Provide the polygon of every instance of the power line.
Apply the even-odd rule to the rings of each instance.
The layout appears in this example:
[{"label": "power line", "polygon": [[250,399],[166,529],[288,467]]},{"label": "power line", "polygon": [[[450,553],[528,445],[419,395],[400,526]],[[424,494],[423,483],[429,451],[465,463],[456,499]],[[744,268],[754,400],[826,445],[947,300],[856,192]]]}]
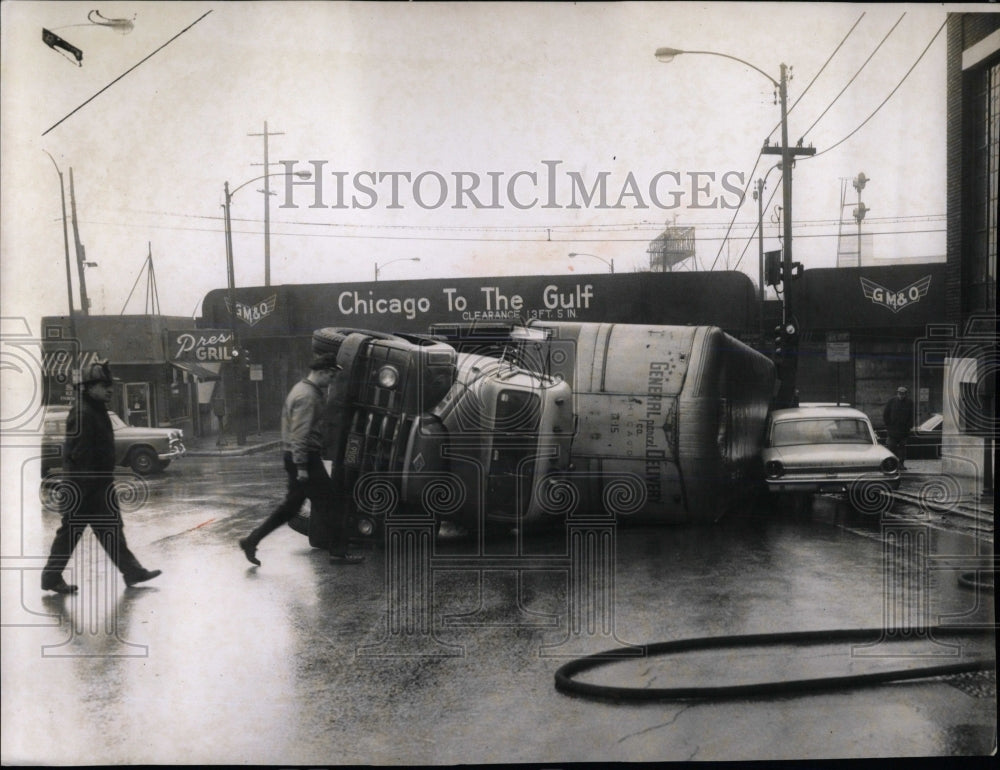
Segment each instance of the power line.
[{"label": "power line", "polygon": [[[398,224],[354,224],[339,222],[317,222],[297,220],[281,220],[279,224],[291,226],[361,228],[399,230],[509,232],[557,230],[588,231],[601,231],[616,228],[639,230],[660,230],[664,225],[660,222],[646,221],[569,225],[543,224],[514,226],[510,225],[493,226],[485,225],[420,225]],[[946,221],[946,213],[923,213],[910,215],[898,215],[865,218],[867,222],[885,222],[898,223],[910,221]],[[221,215],[211,215],[143,209],[122,209],[123,214],[139,214],[183,218],[189,218],[223,222]],[[815,220],[797,219],[796,226],[810,226],[839,223],[839,219],[828,218]],[[688,221],[685,226],[701,228],[721,228],[726,226],[724,222]],[[262,219],[254,217],[234,218],[230,221],[262,223]],[[751,226],[747,223],[737,226]]]},{"label": "power line", "polygon": [[892,34],[904,18],[906,14],[905,11],[882,39],[872,52],[833,100],[823,111],[806,131],[802,135],[803,139],[827,113],[836,103],[839,99],[866,67],[875,55]]},{"label": "power line", "polygon": [[[866,14],[864,11],[858,18],[854,24],[817,72],[809,83],[799,96],[788,109],[788,113],[790,114],[816,81],[829,64],[840,49],[846,42]],[[776,129],[780,127],[780,121],[770,133],[772,134]]]},{"label": "power line", "polygon": [[157,53],[189,30],[213,11],[209,10],[189,25],[130,68],[109,83],[58,121],[43,132],[41,136],[44,136],[89,103],[98,96],[123,78],[141,65]]},{"label": "power line", "polygon": [[872,119],[893,96],[903,84],[922,59],[947,23],[947,19],[938,29],[913,64],[907,71],[899,82],[886,97],[865,120],[846,136],[823,151],[811,156],[814,158],[831,151],[852,137]]},{"label": "power line", "polygon": [[[504,238],[482,237],[371,234],[355,233],[309,233],[279,232],[272,235],[295,238],[317,238],[369,240],[380,240],[503,243],[589,242],[596,243],[648,243],[649,237],[605,238],[565,237],[553,241],[540,231],[537,238],[521,237]],[[180,227],[175,226],[86,220],[83,224],[113,227],[155,229],[186,232],[202,232],[218,234],[219,230],[212,228]],[[946,228],[925,228],[927,229],[874,231],[872,235],[902,235],[940,233],[946,232]],[[796,238],[834,238],[839,236],[837,232],[829,233],[795,233]],[[698,241],[724,241],[728,239],[728,235],[700,237]],[[258,230],[233,230],[234,234],[247,235],[260,235]]]},{"label": "power line", "polygon": [[[795,101],[790,110],[784,114],[786,119],[788,114],[799,102],[812,86],[856,28],[865,14],[862,13],[830,55],[813,78]],[[745,200],[747,193],[763,153],[758,151],[758,155],[743,191],[741,200]],[[722,253],[723,242],[709,270],[714,270]],[[727,233],[727,237],[738,215],[738,207],[732,217]],[[772,129],[768,136],[774,133],[776,129]],[[780,120],[776,128],[781,126]]]}]

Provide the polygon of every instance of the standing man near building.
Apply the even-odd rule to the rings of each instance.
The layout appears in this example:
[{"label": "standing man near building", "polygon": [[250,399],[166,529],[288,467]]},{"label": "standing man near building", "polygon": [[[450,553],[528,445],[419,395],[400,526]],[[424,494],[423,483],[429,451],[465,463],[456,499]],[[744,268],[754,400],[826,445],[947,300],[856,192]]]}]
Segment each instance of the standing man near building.
[{"label": "standing man near building", "polygon": [[887,432],[887,446],[899,459],[901,470],[905,470],[906,448],[907,438],[913,425],[913,405],[907,396],[907,387],[899,386],[897,390],[896,396],[888,401],[883,412],[883,419]]},{"label": "standing man near building", "polygon": [[108,413],[113,383],[111,372],[107,362],[98,362],[81,370],[79,398],[70,410],[67,420],[63,464],[67,482],[72,485],[72,499],[68,500],[52,545],[50,555],[41,575],[41,586],[43,590],[66,594],[77,592],[78,586],[65,582],[62,573],[88,524],[102,546],[122,574],[128,587],[161,575],[161,570],[148,570],[142,567],[127,545],[113,475],[116,457],[113,428]]},{"label": "standing man near building", "polygon": [[[256,556],[256,550],[261,540],[280,526],[288,523],[301,509],[307,497],[310,501],[312,515],[329,515],[331,508],[331,480],[321,458],[322,442],[321,420],[324,410],[326,390],[337,371],[341,368],[336,362],[336,354],[326,354],[316,357],[310,367],[310,373],[290,390],[283,407],[281,422],[284,466],[288,476],[288,486],[285,498],[272,514],[246,537],[239,540],[239,546],[252,564],[260,566],[261,562]],[[330,538],[331,563],[357,563],[364,560],[362,556],[347,553],[348,543],[342,520],[333,527]]]}]

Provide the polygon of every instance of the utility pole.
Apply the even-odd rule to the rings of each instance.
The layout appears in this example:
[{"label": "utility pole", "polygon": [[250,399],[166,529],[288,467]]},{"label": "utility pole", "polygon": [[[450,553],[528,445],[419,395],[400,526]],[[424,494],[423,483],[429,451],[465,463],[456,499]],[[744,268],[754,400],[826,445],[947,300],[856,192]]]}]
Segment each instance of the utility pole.
[{"label": "utility pole", "polygon": [[812,156],[817,151],[812,147],[806,148],[801,146],[801,139],[797,147],[789,147],[787,97],[788,67],[783,62],[780,66],[780,80],[778,84],[781,114],[781,147],[774,147],[766,143],[762,150],[762,154],[777,154],[781,156],[782,171],[783,217],[783,248],[782,279],[784,299],[783,306],[783,329],[789,341],[788,363],[784,368],[776,401],[778,407],[794,404],[796,387],[798,322],[794,314],[795,308],[793,286],[794,272],[798,264],[793,262],[792,245],[792,165],[796,156]]},{"label": "utility pole", "polygon": [[270,236],[269,213],[269,199],[272,194],[269,185],[269,136],[283,135],[283,132],[269,132],[267,121],[265,121],[263,133],[249,133],[248,136],[262,136],[264,140],[264,187],[262,191],[264,195],[264,286],[270,286]]},{"label": "utility pole", "polygon": [[80,241],[76,207],[73,174],[73,170],[71,166],[69,170],[70,186],[71,214],[76,252],[82,315],[85,317],[89,316],[89,308],[90,302],[87,293],[85,277],[86,258],[84,245]]},{"label": "utility pole", "polygon": [[[237,308],[235,294],[235,277],[230,215],[232,195],[227,180],[224,186],[225,202],[224,207],[225,244],[227,261],[228,302],[230,313],[230,329],[232,337],[231,357],[228,366],[231,373],[234,402],[230,424],[235,421],[237,445],[242,446],[246,444],[246,433],[243,410],[244,403],[243,394],[243,373],[241,369],[242,348],[238,337],[236,320]],[[222,432],[220,428],[220,441]]]},{"label": "utility pole", "polygon": [[768,143],[761,149],[763,154],[780,155],[782,164],[783,224],[783,265],[782,278],[784,297],[784,325],[795,324],[792,282],[795,266],[792,253],[792,165],[797,156],[813,156],[816,151],[814,147],[801,147],[801,141],[797,147],[791,147],[788,142],[787,97],[788,68],[783,62],[780,66],[779,94],[781,113],[781,146],[772,146]]},{"label": "utility pole", "polygon": [[753,194],[754,199],[758,202],[758,247],[759,251],[758,290],[758,299],[762,306],[765,299],[764,254],[763,243],[763,203],[762,198],[765,184],[764,179],[758,178]]}]

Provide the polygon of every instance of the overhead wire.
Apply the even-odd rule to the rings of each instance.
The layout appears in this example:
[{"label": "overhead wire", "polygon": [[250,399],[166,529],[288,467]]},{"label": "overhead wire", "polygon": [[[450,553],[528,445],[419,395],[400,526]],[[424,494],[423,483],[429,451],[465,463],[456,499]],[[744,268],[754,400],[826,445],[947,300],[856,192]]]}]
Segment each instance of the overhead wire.
[{"label": "overhead wire", "polygon": [[895,94],[920,62],[947,24],[947,20],[945,20],[933,35],[931,39],[917,58],[898,83],[886,97],[865,120],[860,123],[856,128],[843,138],[821,152],[817,153],[810,157],[814,158],[831,151],[851,138],[875,116]]},{"label": "overhead wire", "polygon": [[[311,227],[403,230],[461,231],[482,232],[517,232],[555,230],[568,231],[608,231],[616,228],[634,230],[657,230],[663,227],[662,223],[645,220],[594,224],[560,225],[542,223],[529,225],[424,225],[402,224],[362,224],[342,222],[321,222],[283,219],[273,220],[278,225]],[[219,215],[196,214],[158,210],[126,208],[120,211],[130,216],[135,214],[207,220],[222,223],[225,217]],[[868,218],[869,222],[945,221],[946,213],[925,213],[910,215],[897,215]],[[797,219],[796,226],[819,226],[839,223],[838,218],[820,219]],[[685,224],[701,228],[725,228],[724,222],[694,221]],[[264,223],[262,217],[231,217],[232,222]],[[52,221],[62,221],[57,217]]]},{"label": "overhead wire", "polygon": [[862,72],[893,33],[906,15],[905,11],[886,34],[863,63],[829,104],[810,126],[800,137],[804,138],[836,103]]},{"label": "overhead wire", "polygon": [[[865,13],[863,12],[828,57],[819,70],[786,113],[785,118],[795,107],[816,81],[819,76],[832,60],[857,27]],[[752,182],[763,153],[759,152],[749,176],[748,181],[744,188],[741,200],[745,200],[747,190]],[[709,270],[714,270],[721,256],[725,243],[723,241]],[[734,212],[727,230],[727,238],[739,213],[739,207]],[[769,136],[776,130],[772,129]],[[779,121],[779,128],[782,123]]]},{"label": "overhead wire", "polygon": [[[866,119],[845,137],[824,150],[811,156],[805,156],[806,160],[820,156],[829,152],[852,137],[877,114],[902,85],[922,59],[948,21],[944,21],[929,42],[896,86]],[[802,135],[800,143],[827,113],[856,79],[900,24],[905,15],[905,11],[882,39],[868,57],[837,95]],[[736,264],[739,265],[749,246],[756,231],[755,229]]]},{"label": "overhead wire", "polygon": [[[424,236],[352,233],[304,233],[271,231],[271,236],[280,237],[348,239],[433,241],[446,242],[512,243],[575,243],[627,243],[631,242],[648,243],[649,237],[576,237],[572,234],[562,234],[570,236],[557,239],[541,237],[514,237],[492,238],[477,236],[456,236],[428,235]],[[218,233],[218,229],[203,227],[181,227],[164,225],[104,221],[88,218],[81,223],[109,227],[137,227],[172,231]],[[946,228],[924,228],[913,230],[892,230],[876,231],[872,235],[903,235],[937,233],[944,233]],[[837,233],[797,233],[795,238],[824,238],[837,237]],[[262,235],[260,230],[243,229],[245,230],[232,230],[233,234],[244,235]],[[724,241],[730,236],[725,235],[702,237],[703,241]]]}]

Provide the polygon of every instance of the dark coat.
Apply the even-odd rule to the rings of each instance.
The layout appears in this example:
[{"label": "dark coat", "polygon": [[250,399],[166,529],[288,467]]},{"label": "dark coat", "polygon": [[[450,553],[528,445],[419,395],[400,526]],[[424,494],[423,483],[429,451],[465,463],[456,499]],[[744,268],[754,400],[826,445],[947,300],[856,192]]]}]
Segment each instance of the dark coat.
[{"label": "dark coat", "polygon": [[883,420],[889,437],[897,439],[906,438],[913,426],[913,404],[906,396],[900,397],[896,396],[888,401],[883,412]]},{"label": "dark coat", "polygon": [[69,413],[66,426],[67,430],[64,448],[64,470],[77,474],[90,474],[110,478],[114,472],[116,455],[113,428],[105,404],[83,393],[78,403],[74,404]]}]

